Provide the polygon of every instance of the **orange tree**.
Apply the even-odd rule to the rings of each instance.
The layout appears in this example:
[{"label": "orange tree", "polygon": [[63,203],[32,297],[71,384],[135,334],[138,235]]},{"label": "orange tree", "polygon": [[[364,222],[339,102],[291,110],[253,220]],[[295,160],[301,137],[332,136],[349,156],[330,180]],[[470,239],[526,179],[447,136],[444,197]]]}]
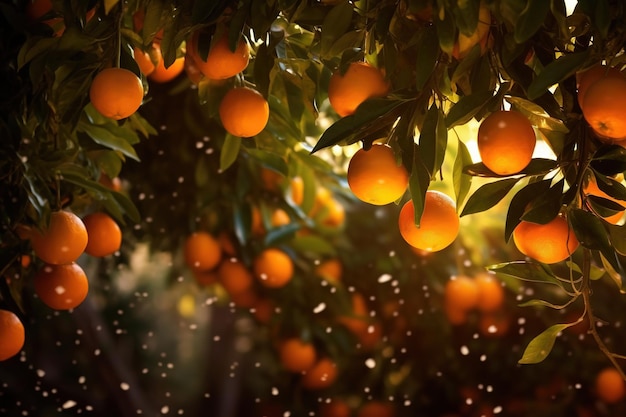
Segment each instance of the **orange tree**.
[{"label": "orange tree", "polygon": [[[604,220],[624,211],[623,171],[626,167],[624,119],[624,8],[620,1],[553,1],[493,0],[457,2],[443,0],[319,1],[87,1],[14,1],[2,5],[2,174],[0,307],[19,313],[23,323],[46,314],[35,294],[33,279],[45,269],[25,231],[47,228],[54,213],[62,209],[82,216],[104,210],[125,228],[120,256],[102,261],[84,260],[93,270],[91,289],[106,295],[115,276],[110,263],[128,264],[137,244],[148,241],[152,252],[166,251],[178,259],[187,238],[195,232],[209,232],[222,246],[217,267],[187,270],[182,262],[172,261],[172,278],[189,273],[219,300],[252,313],[262,329],[257,356],[270,365],[249,377],[250,413],[266,404],[304,415],[331,397],[347,400],[354,412],[371,400],[393,400],[399,412],[477,413],[504,408],[510,415],[555,411],[543,400],[560,398],[561,413],[588,412],[592,399],[572,399],[566,383],[593,381],[593,373],[610,361],[622,377],[618,311],[608,308],[623,290],[624,223]],[[354,148],[368,149],[382,140],[409,176],[407,191],[392,204],[379,209],[359,203],[345,183],[345,167]],[[419,226],[429,191],[446,191],[462,222],[456,242],[434,255],[409,246],[398,231],[399,206],[410,200],[415,226]],[[444,297],[448,277],[481,272],[486,265],[509,288],[507,302],[493,311],[469,308],[454,316]],[[551,361],[519,371],[527,385],[493,397],[489,388],[507,381],[497,364],[540,363],[552,352],[580,361],[577,369],[555,374]],[[296,337],[316,347],[315,375],[281,369],[278,341]],[[254,277],[254,259],[268,249],[287,255],[295,271],[277,289]],[[145,51],[154,67],[185,69],[176,79],[147,77],[133,57]],[[52,341],[35,321],[26,331],[26,357],[42,355],[35,340]],[[262,110],[222,104],[231,91],[250,91]],[[491,211],[500,222],[499,236],[463,221]],[[317,264],[337,259],[344,268],[340,278],[326,280],[316,272]],[[478,123],[478,157],[472,158],[464,125]],[[514,402],[529,386],[536,389],[530,411]],[[590,337],[606,358],[585,358]],[[551,156],[533,156],[535,142],[547,144]],[[477,380],[473,372],[482,361],[489,382]],[[124,74],[101,86],[102,74]],[[511,307],[521,300],[534,314]],[[439,225],[447,235],[457,219]],[[583,324],[587,337],[572,336]],[[234,264],[241,272],[219,274]],[[135,398],[135,406],[154,407]],[[617,414],[624,405],[610,403]],[[133,409],[119,399],[118,408]],[[120,305],[110,300],[109,313]]]}]

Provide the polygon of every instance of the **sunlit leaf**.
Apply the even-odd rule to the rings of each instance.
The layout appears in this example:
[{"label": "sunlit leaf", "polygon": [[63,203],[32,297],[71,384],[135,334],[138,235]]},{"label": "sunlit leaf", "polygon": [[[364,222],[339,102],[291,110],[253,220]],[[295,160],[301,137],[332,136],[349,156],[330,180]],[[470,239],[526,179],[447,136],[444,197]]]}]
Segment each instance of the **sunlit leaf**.
[{"label": "sunlit leaf", "polygon": [[517,43],[523,43],[533,36],[543,24],[544,20],[550,9],[551,1],[537,0],[528,0],[525,8],[520,15],[514,28],[514,38]]},{"label": "sunlit leaf", "polygon": [[463,167],[472,163],[471,156],[465,144],[461,140],[457,140],[458,147],[453,167],[453,182],[457,204],[457,207],[460,207],[464,201],[471,187],[472,177],[463,172]]},{"label": "sunlit leaf", "polygon": [[589,55],[589,49],[581,52],[577,52],[565,55],[555,60],[548,64],[530,84],[527,91],[527,95],[529,99],[533,100],[546,93],[551,86],[561,81],[575,73],[587,59]]},{"label": "sunlit leaf", "polygon": [[423,161],[422,161],[418,149],[414,153],[414,158],[411,171],[411,174],[409,178],[409,188],[414,207],[415,219],[415,224],[419,226],[422,214],[424,209],[425,195],[428,189],[430,182],[430,174]]},{"label": "sunlit leaf", "polygon": [[519,261],[513,261],[489,266],[486,268],[499,275],[501,274],[525,281],[550,284],[556,285],[562,288],[562,284],[549,268],[545,265],[533,262]]},{"label": "sunlit leaf", "polygon": [[535,199],[531,209],[525,212],[521,218],[522,220],[540,224],[546,224],[554,219],[559,213],[562,208],[562,197],[565,181],[562,179],[543,192],[540,199]]},{"label": "sunlit leaf", "polygon": [[510,201],[505,224],[505,241],[508,242],[514,230],[521,221],[523,215],[530,203],[542,195],[550,188],[551,180],[544,180],[536,182],[530,183],[517,192]]},{"label": "sunlit leaf", "polygon": [[551,352],[557,337],[563,330],[578,323],[576,322],[573,323],[557,324],[551,326],[533,339],[527,346],[521,358],[517,363],[524,364],[534,364],[542,362]]},{"label": "sunlit leaf", "polygon": [[488,102],[488,101],[493,95],[493,91],[482,91],[466,96],[461,97],[457,103],[452,106],[446,118],[446,125],[450,128],[459,125],[465,124],[471,120]]},{"label": "sunlit leaf", "polygon": [[462,211],[461,216],[481,212],[490,209],[503,199],[515,185],[520,180],[516,178],[511,178],[489,183],[482,186],[471,195]]},{"label": "sunlit leaf", "polygon": [[304,236],[297,236],[291,243],[292,248],[297,251],[308,252],[320,255],[336,255],[336,251],[335,247],[326,240],[319,236],[311,235],[306,235]]},{"label": "sunlit leaf", "polygon": [[417,50],[416,69],[416,78],[415,83],[417,91],[421,91],[424,86],[430,77],[435,68],[438,56],[440,52],[436,32],[434,27],[428,27],[423,33],[420,39],[420,45]]},{"label": "sunlit leaf", "polygon": [[321,50],[323,55],[326,55],[336,40],[348,30],[352,19],[353,9],[353,5],[347,1],[341,1],[327,14],[322,25],[321,38]]}]

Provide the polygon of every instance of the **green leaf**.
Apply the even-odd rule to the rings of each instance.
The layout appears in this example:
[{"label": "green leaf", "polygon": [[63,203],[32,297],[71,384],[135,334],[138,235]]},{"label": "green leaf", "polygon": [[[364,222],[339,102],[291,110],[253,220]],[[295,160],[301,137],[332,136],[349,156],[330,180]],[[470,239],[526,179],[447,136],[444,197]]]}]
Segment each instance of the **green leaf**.
[{"label": "green leaf", "polygon": [[520,97],[509,96],[505,99],[514,106],[516,110],[525,115],[530,120],[531,124],[539,129],[545,129],[558,132],[566,133],[570,132],[562,120],[552,117],[540,106],[530,101]]},{"label": "green leaf", "polygon": [[532,37],[539,29],[543,24],[550,9],[551,1],[541,0],[529,0],[526,4],[526,6],[517,20],[514,29],[514,39],[518,44],[522,44]]},{"label": "green leaf", "polygon": [[458,143],[458,147],[453,167],[453,184],[457,203],[457,207],[460,207],[464,201],[471,187],[472,177],[463,172],[463,167],[472,163],[471,155],[466,145],[459,139],[457,142]]},{"label": "green leaf", "polygon": [[[125,195],[121,193],[113,191],[111,194],[116,202],[123,210],[123,211],[133,222],[138,223],[141,221],[141,216],[138,210],[132,201]],[[123,221],[123,219],[118,219],[119,221]]]},{"label": "green leaf", "polygon": [[626,171],[626,149],[618,145],[608,145],[598,148],[590,162],[591,167],[596,171],[607,176],[612,176]]},{"label": "green leaf", "polygon": [[549,179],[528,184],[516,193],[511,200],[507,214],[505,225],[505,241],[508,242],[514,230],[521,221],[521,219],[528,205],[533,201],[541,196],[550,189],[551,181]]},{"label": "green leaf", "polygon": [[534,364],[542,362],[550,353],[554,345],[557,336],[565,329],[577,323],[567,323],[565,324],[556,324],[551,326],[533,339],[527,346],[521,358],[517,363],[524,364]]},{"label": "green leaf", "polygon": [[294,239],[291,244],[292,247],[295,251],[312,253],[320,255],[324,255],[333,256],[337,254],[335,247],[329,242],[325,239],[319,236],[311,235],[305,236],[299,236]]},{"label": "green leaf", "polygon": [[468,123],[488,102],[493,95],[493,91],[481,91],[483,92],[474,93],[470,95],[461,97],[458,102],[451,107],[446,118],[446,124],[449,129],[455,126]]},{"label": "green leaf", "polygon": [[321,36],[321,52],[324,57],[331,49],[334,43],[345,33],[346,33],[352,21],[353,5],[347,1],[342,1],[334,7],[331,10],[326,16],[322,25]]},{"label": "green leaf", "polygon": [[104,4],[105,14],[107,14],[108,15],[113,8],[119,3],[119,0],[104,0]]},{"label": "green leaf", "polygon": [[[434,23],[437,30],[437,36],[439,40],[439,45],[444,52],[451,54],[456,38],[456,29],[453,17],[451,13],[446,13],[442,15],[434,12],[433,19]],[[443,17],[443,20],[439,19]]]},{"label": "green leaf", "polygon": [[590,50],[572,53],[562,56],[548,64],[530,84],[527,91],[527,95],[530,100],[536,99],[547,92],[551,86],[560,82],[572,75],[583,65],[589,56]]},{"label": "green leaf", "polygon": [[294,237],[296,232],[301,228],[300,223],[294,222],[279,227],[275,227],[268,231],[264,238],[264,244],[267,246],[271,246],[275,245],[289,241]]},{"label": "green leaf", "polygon": [[424,31],[417,49],[416,70],[416,75],[415,84],[417,91],[421,91],[429,79],[435,68],[440,51],[437,36],[435,29],[431,26]]},{"label": "green leaf", "polygon": [[626,256],[626,226],[607,225],[611,242],[615,251],[624,256]]},{"label": "green leaf", "polygon": [[521,218],[522,220],[540,224],[546,224],[554,219],[559,213],[562,207],[563,191],[565,181],[562,179],[545,191],[544,191],[540,199],[536,199],[531,209],[525,212]]},{"label": "green leaf", "polygon": [[522,303],[517,306],[522,307],[546,307],[551,308],[557,310],[562,310],[573,302],[577,298],[572,298],[564,304],[557,304],[551,303],[545,300],[537,299],[530,300],[526,302]]},{"label": "green leaf", "polygon": [[414,207],[415,219],[415,224],[419,226],[421,217],[424,209],[425,195],[428,189],[430,182],[430,174],[420,157],[419,150],[416,149],[413,154],[413,160],[411,172],[409,179],[409,188]]},{"label": "green leaf", "polygon": [[420,154],[421,158],[432,177],[432,175],[436,172],[435,164],[436,166],[437,148],[437,129],[439,109],[436,107],[435,103],[433,103],[427,113],[419,136],[419,144],[417,150]]},{"label": "green leaf", "polygon": [[520,179],[517,178],[511,178],[489,183],[482,186],[471,195],[463,209],[461,216],[472,214],[488,210],[494,206],[504,198]]},{"label": "green leaf", "polygon": [[79,131],[86,133],[93,141],[101,145],[120,152],[124,155],[133,159],[139,161],[139,157],[137,155],[135,150],[129,142],[115,133],[110,130],[108,126],[90,124],[85,122],[81,121],[78,127]]},{"label": "green leaf", "polygon": [[596,0],[594,18],[593,20],[595,25],[598,30],[600,40],[601,39],[605,39],[608,35],[609,28],[611,23],[611,8],[608,0]]},{"label": "green leaf", "polygon": [[559,280],[546,265],[532,262],[520,261],[515,261],[511,262],[503,263],[488,266],[487,269],[492,271],[499,275],[509,276],[524,281],[549,284],[553,284],[562,288],[562,284]]},{"label": "green leaf", "polygon": [[227,133],[221,150],[220,157],[220,171],[223,172],[227,169],[236,161],[241,145],[242,141],[242,137],[237,137]]}]

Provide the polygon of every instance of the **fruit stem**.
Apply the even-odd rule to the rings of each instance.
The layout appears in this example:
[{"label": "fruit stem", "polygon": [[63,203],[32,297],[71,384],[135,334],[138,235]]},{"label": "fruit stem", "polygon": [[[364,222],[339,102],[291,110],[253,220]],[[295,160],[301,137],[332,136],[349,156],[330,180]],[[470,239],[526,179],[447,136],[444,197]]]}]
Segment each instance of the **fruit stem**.
[{"label": "fruit stem", "polygon": [[583,247],[583,263],[582,267],[583,281],[581,291],[583,298],[586,314],[589,321],[589,326],[590,332],[594,339],[600,350],[609,360],[625,381],[626,379],[626,375],[617,360],[619,358],[623,358],[623,356],[612,353],[599,335],[596,325],[596,320],[591,303],[590,295],[591,295],[590,281],[591,261],[591,250]]}]

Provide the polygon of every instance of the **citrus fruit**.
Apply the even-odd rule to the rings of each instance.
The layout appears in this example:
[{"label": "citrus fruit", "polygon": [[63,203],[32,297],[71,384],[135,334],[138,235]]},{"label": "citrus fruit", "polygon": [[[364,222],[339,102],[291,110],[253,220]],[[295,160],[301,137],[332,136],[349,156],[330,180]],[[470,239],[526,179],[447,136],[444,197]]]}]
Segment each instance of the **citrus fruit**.
[{"label": "citrus fruit", "polygon": [[423,213],[420,220],[420,227],[416,226],[415,221],[414,206],[411,199],[402,207],[399,217],[399,227],[401,235],[407,243],[415,248],[431,252],[442,250],[451,244],[456,238],[458,234],[460,225],[459,217],[456,212],[454,201],[447,195],[439,191],[433,190],[426,191]]},{"label": "citrus fruit", "polygon": [[595,379],[595,392],[598,398],[604,402],[609,404],[613,404],[623,400],[626,395],[626,385],[624,379],[615,368],[608,367],[601,370],[597,375]]},{"label": "citrus fruit", "polygon": [[623,78],[623,74],[618,69],[601,64],[597,64],[583,72],[577,73],[577,88],[578,90],[577,97],[579,105],[582,108],[585,95],[590,86],[600,79],[605,78],[610,78],[614,77]]},{"label": "citrus fruit", "polygon": [[221,262],[217,270],[218,277],[221,284],[231,297],[236,294],[247,292],[252,288],[254,279],[248,268],[239,260],[235,258],[230,258]]},{"label": "citrus fruit", "polygon": [[336,320],[357,336],[367,331],[369,324],[369,311],[364,297],[361,293],[355,292],[351,296],[351,303],[352,309],[350,313],[338,317]]},{"label": "citrus fruit", "polygon": [[584,118],[598,135],[599,139],[606,141],[623,140],[626,136],[626,77],[604,77],[591,84],[588,88],[583,98],[582,110]]},{"label": "citrus fruit", "polygon": [[479,288],[475,281],[471,278],[463,275],[459,275],[448,280],[444,289],[444,297],[445,303],[458,309],[464,311],[470,310],[476,307],[479,297]]},{"label": "citrus fruit", "polygon": [[491,337],[501,337],[508,333],[511,323],[509,315],[503,312],[490,312],[486,313],[483,313],[480,317],[478,325],[480,333],[484,336]]},{"label": "citrus fruit", "polygon": [[338,377],[337,364],[327,357],[323,357],[316,362],[312,367],[304,372],[301,381],[302,386],[307,389],[314,390],[323,389],[332,385]]},{"label": "citrus fruit", "polygon": [[351,417],[351,410],[349,405],[343,400],[339,398],[333,398],[333,399],[320,405],[319,412],[319,417]]},{"label": "citrus fruit", "polygon": [[485,52],[487,48],[487,43],[491,22],[491,14],[487,6],[481,5],[479,11],[478,22],[476,28],[472,34],[468,35],[461,33],[459,33],[457,40],[453,47],[452,56],[458,59],[463,59],[472,49],[475,45],[480,44],[481,48],[481,53]]},{"label": "citrus fruit", "polygon": [[343,117],[354,113],[359,105],[368,99],[387,96],[389,89],[389,85],[381,71],[367,63],[363,62],[352,62],[345,73],[335,72],[330,78],[328,89],[328,95],[331,106],[339,116]]},{"label": "citrus fruit", "polygon": [[135,47],[134,50],[134,58],[138,65],[140,70],[144,75],[149,76],[155,69],[155,65],[152,61],[150,54],[146,51],[142,50],[141,48]]},{"label": "citrus fruit", "polygon": [[316,361],[316,350],[313,344],[306,342],[299,338],[290,338],[281,342],[279,349],[280,362],[287,371],[294,372],[303,372],[312,368]]},{"label": "citrus fruit", "polygon": [[523,221],[516,227],[513,233],[514,242],[519,251],[528,256],[540,262],[548,264],[560,262],[568,258],[578,247],[579,243],[573,231],[569,227],[566,219],[560,216],[558,216],[546,224],[540,224]]},{"label": "citrus fruit", "polygon": [[291,279],[294,273],[294,267],[293,262],[289,256],[281,250],[274,248],[268,248],[257,255],[253,262],[253,267],[254,273],[260,283],[267,287],[274,288],[284,287]]},{"label": "citrus fruit", "polygon": [[283,226],[287,225],[291,223],[291,219],[289,215],[285,210],[279,208],[275,210],[274,210],[271,217],[271,222],[272,226],[277,227]]},{"label": "citrus fruit", "polygon": [[461,309],[453,304],[449,303],[444,303],[444,312],[449,323],[455,326],[461,325],[467,323],[468,314],[468,310]]},{"label": "citrus fruit", "polygon": [[155,55],[157,60],[157,63],[154,69],[147,77],[152,81],[158,83],[165,83],[174,79],[183,72],[185,65],[185,56],[177,57],[171,65],[167,67],[165,67],[160,45],[155,43],[153,46]]},{"label": "citrus fruit", "polygon": [[492,275],[485,273],[481,273],[474,278],[478,291],[477,309],[483,312],[493,312],[501,309],[504,302],[504,290],[500,282]]},{"label": "citrus fruit", "polygon": [[[590,195],[603,198],[612,201],[621,205],[626,209],[626,201],[620,200],[608,195],[603,191],[599,189],[596,179],[592,176],[591,176],[584,187],[583,191],[586,195]],[[620,221],[624,214],[624,211],[621,211],[603,218],[608,222],[612,224],[616,224]]]},{"label": "citrus fruit", "polygon": [[329,227],[339,227],[343,225],[345,220],[345,209],[343,205],[339,200],[335,198],[331,198],[326,204],[325,211],[325,215],[322,219],[322,224]]},{"label": "citrus fruit", "polygon": [[128,117],[136,112],[140,106],[142,102],[144,94],[143,86],[140,79],[132,72],[126,69],[120,68],[108,68],[99,72],[93,79],[89,92],[90,100],[95,109],[104,116],[118,120]]},{"label": "citrus fruit", "polygon": [[199,32],[195,32],[189,39],[187,47],[193,59],[193,61],[201,73],[209,79],[218,80],[230,78],[246,69],[249,63],[250,49],[245,37],[241,36],[234,51],[230,49],[228,35],[222,35],[218,40],[214,42],[209,51],[206,60],[203,60],[198,53],[198,42]]},{"label": "citrus fruit", "polygon": [[26,7],[26,13],[29,19],[34,21],[42,17],[53,9],[52,0],[28,0]]},{"label": "citrus fruit", "polygon": [[369,150],[360,149],[351,157],[347,171],[347,179],[349,187],[356,197],[365,202],[376,205],[384,205],[395,201],[402,197],[407,189],[409,176],[404,166],[398,164],[392,148],[383,144],[373,144]]},{"label": "citrus fruit", "polygon": [[31,243],[34,251],[38,258],[47,263],[52,264],[64,264],[73,262],[83,253],[88,243],[88,235],[85,225],[81,219],[73,213],[66,211],[56,211],[51,214],[49,223],[46,229],[42,231],[33,228],[31,235]]},{"label": "citrus fruit", "polygon": [[14,356],[20,352],[25,342],[25,330],[23,325],[17,315],[8,310],[0,309],[0,361],[6,360]]},{"label": "citrus fruit", "polygon": [[522,114],[513,110],[508,111],[496,111],[485,118],[479,125],[477,146],[483,163],[493,172],[500,175],[509,175],[518,173],[528,165],[532,158],[536,143],[536,136],[530,121]]},{"label": "citrus fruit", "polygon": [[88,291],[88,280],[84,271],[78,264],[74,263],[58,265],[45,264],[37,273],[34,278],[34,286],[35,292],[44,304],[53,309],[58,310],[66,310],[75,308],[83,302],[87,295]]},{"label": "citrus fruit", "polygon": [[88,235],[88,240],[85,252],[91,256],[102,257],[110,255],[116,252],[120,248],[122,240],[122,233],[120,228],[117,224],[107,213],[97,212],[87,215],[83,219]]},{"label": "citrus fruit", "polygon": [[222,253],[222,250],[219,241],[207,232],[196,232],[188,236],[185,242],[184,249],[184,258],[187,265],[192,269],[202,271],[210,270],[216,267],[220,261]]},{"label": "citrus fruit", "polygon": [[195,282],[200,286],[208,286],[213,284],[218,281],[218,276],[216,271],[212,270],[197,270],[193,269],[192,271]]},{"label": "citrus fruit", "polygon": [[262,95],[257,91],[247,87],[237,87],[228,91],[224,96],[220,104],[218,109],[221,122],[227,132],[238,137],[252,137],[260,133],[265,127],[269,119],[269,107],[268,103]]},{"label": "citrus fruit", "polygon": [[336,258],[332,258],[321,262],[320,264],[316,266],[314,270],[316,275],[334,283],[340,282],[342,275],[343,271],[343,267],[341,261]]},{"label": "citrus fruit", "polygon": [[304,198],[304,182],[302,177],[296,176],[291,179],[289,183],[291,201],[296,205],[302,205]]}]

